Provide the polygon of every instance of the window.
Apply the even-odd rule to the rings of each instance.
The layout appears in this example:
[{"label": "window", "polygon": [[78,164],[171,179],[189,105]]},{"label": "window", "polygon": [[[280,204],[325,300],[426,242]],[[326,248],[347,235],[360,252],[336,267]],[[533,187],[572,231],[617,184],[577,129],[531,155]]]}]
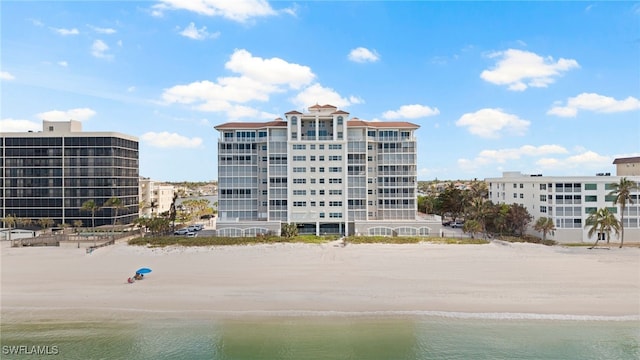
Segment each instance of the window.
[{"label": "window", "polygon": [[590,214],[595,213],[597,212],[597,208],[595,207],[585,207],[585,214]]},{"label": "window", "polygon": [[[315,194],[316,196],[316,190],[310,190],[310,195],[314,196]],[[316,179],[311,179],[314,180]]]},{"label": "window", "polygon": [[597,202],[597,196],[593,195],[586,195],[585,198],[585,202]]},{"label": "window", "polygon": [[323,156],[319,156],[319,161],[325,161],[325,157]]},{"label": "window", "polygon": [[298,117],[294,116],[291,119],[291,124],[293,125],[297,125],[297,118]]},{"label": "window", "polygon": [[337,134],[337,138],[340,140],[343,139],[343,132],[338,132]]},{"label": "window", "polygon": [[313,184],[317,183],[316,182],[316,180],[317,179],[314,178],[310,179],[310,183]]},{"label": "window", "polygon": [[334,190],[329,190],[329,195],[342,195],[342,190],[336,189],[332,189]]},{"label": "window", "polygon": [[325,183],[325,179],[324,178],[320,178],[319,181],[320,184],[324,184]]},{"label": "window", "polygon": [[342,167],[329,167],[329,172],[342,172]]},{"label": "window", "polygon": [[306,202],[304,201],[294,201],[293,204],[294,207],[306,207]]},{"label": "window", "polygon": [[547,210],[546,206],[540,206],[540,212],[542,213],[546,213],[547,211]]},{"label": "window", "polygon": [[545,195],[540,195],[540,201],[545,202],[547,201],[547,196]]},{"label": "window", "polygon": [[306,156],[302,156],[298,155],[299,156],[293,156],[293,161],[306,161]]},{"label": "window", "polygon": [[597,190],[597,184],[584,184],[584,189],[587,190]]},{"label": "window", "polygon": [[267,137],[267,132],[265,131],[259,131],[259,137],[262,138]]},{"label": "window", "polygon": [[367,159],[367,161],[370,161],[368,162],[373,161],[373,157],[372,156],[368,156]]},{"label": "window", "polygon": [[[513,193],[513,198],[517,198],[517,193]],[[515,184],[514,183],[514,185],[515,185]]]},{"label": "window", "polygon": [[340,161],[342,160],[342,156],[338,155],[328,156],[329,161]]},{"label": "window", "polygon": [[306,195],[306,190],[293,190],[293,195]]},{"label": "window", "polygon": [[319,206],[323,207],[324,205],[325,207],[325,201],[320,201],[319,204]]},{"label": "window", "polygon": [[319,195],[325,195],[325,190],[319,190]]},{"label": "window", "polygon": [[325,172],[325,168],[324,167],[320,167],[319,170],[319,172],[324,173]]},{"label": "window", "polygon": [[520,198],[523,199],[524,198],[524,194],[522,193],[520,193]]},{"label": "window", "polygon": [[605,190],[612,190],[614,189],[614,185],[616,184],[610,183],[606,183],[605,186]]},{"label": "window", "polygon": [[342,125],[343,123],[343,118],[342,116],[338,116],[337,121],[337,125]]},{"label": "window", "polygon": [[547,189],[547,185],[545,184],[540,184],[540,190],[545,190]]},{"label": "window", "polygon": [[310,150],[315,150],[316,149],[316,145],[315,144],[311,144],[310,146]]},{"label": "window", "polygon": [[320,144],[319,146],[318,144],[319,150],[324,150],[325,146],[324,148],[324,144]]},{"label": "window", "polygon": [[294,173],[302,173],[306,172],[306,168],[304,167],[294,167],[293,170]]},{"label": "window", "polygon": [[517,184],[514,183],[513,186],[514,189],[517,188]]},{"label": "window", "polygon": [[338,212],[339,213],[330,213],[330,218],[342,218],[342,213]]},{"label": "window", "polygon": [[314,167],[310,167],[310,172],[314,173],[315,171],[316,173],[316,168]]},{"label": "window", "polygon": [[294,185],[295,184],[306,184],[306,179],[296,178],[293,180]]},{"label": "window", "polygon": [[329,181],[330,184],[341,184],[342,182],[342,178],[330,178]]},{"label": "window", "polygon": [[329,144],[329,150],[341,150],[342,148],[342,144]]},{"label": "window", "polygon": [[261,149],[264,151],[268,150],[267,149],[267,145],[262,145]]},{"label": "window", "polygon": [[338,207],[342,206],[342,201],[330,201],[329,204],[330,207]]},{"label": "window", "polygon": [[310,204],[311,207],[315,207],[316,206],[316,202],[315,201],[311,201]]},{"label": "window", "polygon": [[294,139],[297,139],[297,132],[292,132],[291,136],[293,140]]},{"label": "window", "polygon": [[523,183],[519,184],[519,186],[522,190],[523,187],[523,184],[521,184]]},{"label": "window", "polygon": [[304,150],[306,149],[306,145],[302,144],[294,144],[293,146],[293,150]]},{"label": "window", "polygon": [[310,161],[316,161],[316,156],[310,156]]},{"label": "window", "polygon": [[319,218],[325,218],[325,214],[326,213],[323,212],[319,213]]}]

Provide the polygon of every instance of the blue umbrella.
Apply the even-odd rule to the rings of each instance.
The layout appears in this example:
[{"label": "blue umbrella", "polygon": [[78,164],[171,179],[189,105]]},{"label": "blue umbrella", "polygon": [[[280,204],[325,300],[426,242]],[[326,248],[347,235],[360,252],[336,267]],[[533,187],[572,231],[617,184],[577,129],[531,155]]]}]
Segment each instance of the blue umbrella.
[{"label": "blue umbrella", "polygon": [[136,271],[137,274],[145,274],[150,273],[153,271],[149,268],[141,268]]}]

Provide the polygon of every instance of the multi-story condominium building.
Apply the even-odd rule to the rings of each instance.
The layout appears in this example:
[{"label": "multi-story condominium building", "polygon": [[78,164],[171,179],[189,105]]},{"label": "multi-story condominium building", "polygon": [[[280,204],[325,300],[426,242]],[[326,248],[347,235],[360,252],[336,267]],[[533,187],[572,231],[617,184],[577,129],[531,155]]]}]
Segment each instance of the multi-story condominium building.
[{"label": "multi-story condominium building", "polygon": [[441,222],[434,218],[429,221],[417,218],[416,190],[417,184],[415,132],[419,126],[406,122],[369,122],[356,119],[346,120],[349,114],[330,105],[309,107],[307,114],[292,110],[285,114],[286,120],[278,119],[273,121],[256,123],[226,123],[215,127],[220,133],[218,151],[219,218],[217,223],[218,235],[239,236],[268,232],[280,233],[281,223],[296,223],[300,233],[322,234],[327,233],[374,235],[427,235],[439,232]]},{"label": "multi-story condominium building", "polygon": [[100,207],[111,197],[118,197],[122,203],[122,209],[108,208],[104,207],[95,212],[95,226],[113,224],[117,212],[117,223],[128,224],[138,217],[138,178],[139,174],[138,141],[135,137],[113,132],[82,132],[81,123],[73,120],[68,122],[43,121],[43,131],[27,132],[0,133],[1,164],[0,187],[2,194],[0,208],[2,217],[12,216],[36,220],[44,218],[52,219],[56,225],[63,224],[73,225],[76,220],[81,220],[86,227],[92,226],[92,215],[90,211],[82,211],[82,204],[92,199]]},{"label": "multi-story condominium building", "polygon": [[[526,175],[519,172],[505,172],[501,178],[490,178],[484,179],[488,186],[489,198],[493,203],[520,204],[524,206],[533,217],[528,229],[528,233],[540,235],[533,230],[533,225],[539,217],[551,217],[554,221],[556,229],[553,233],[546,235],[550,239],[565,243],[589,242],[596,240],[597,234],[589,237],[590,226],[586,226],[586,220],[590,214],[598,209],[606,207],[620,219],[621,210],[619,205],[613,205],[614,197],[608,195],[612,189],[611,184],[618,183],[623,176],[612,176],[608,173],[604,173],[593,176],[574,176],[570,177],[558,176]],[[640,191],[636,190],[631,195],[633,204],[627,204],[624,215],[625,240],[638,241],[640,237]],[[640,176],[624,176],[631,181],[640,182]],[[616,235],[612,233],[610,238],[617,239]],[[617,159],[615,163],[623,159]]]},{"label": "multi-story condominium building", "polygon": [[174,186],[160,182],[154,181],[148,178],[140,177],[139,184],[139,192],[140,202],[139,217],[153,217],[163,213],[169,211],[173,200],[173,196],[176,191]]}]

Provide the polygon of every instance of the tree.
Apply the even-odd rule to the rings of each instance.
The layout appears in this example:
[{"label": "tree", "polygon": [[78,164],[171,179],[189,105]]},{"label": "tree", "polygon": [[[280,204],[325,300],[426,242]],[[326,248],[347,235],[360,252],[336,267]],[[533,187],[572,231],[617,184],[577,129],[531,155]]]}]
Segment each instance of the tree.
[{"label": "tree", "polygon": [[99,210],[100,208],[95,201],[96,200],[90,199],[92,200],[88,200],[83,203],[81,209],[82,211],[91,212],[92,216],[92,232],[95,232],[95,212]]},{"label": "tree", "polygon": [[631,191],[639,189],[638,183],[627,179],[626,177],[621,178],[619,183],[614,183],[610,184],[612,189],[607,196],[615,196],[613,203],[615,205],[620,205],[620,211],[621,209],[620,218],[621,218],[620,223],[621,227],[620,236],[621,241],[619,247],[622,248],[624,240],[624,214],[627,204],[633,204],[631,196]]},{"label": "tree", "polygon": [[514,232],[520,236],[524,235],[524,230],[531,221],[532,217],[524,206],[520,204],[513,204],[509,207],[509,211],[507,215],[507,220],[511,227]]},{"label": "tree", "polygon": [[175,222],[177,214],[176,203],[176,202],[178,198],[178,193],[174,192],[171,205],[170,206],[169,215],[169,219],[171,223],[172,231],[175,231]]},{"label": "tree", "polygon": [[543,236],[543,242],[546,241],[546,237],[547,233],[548,233],[556,230],[553,219],[548,217],[540,217],[536,222],[534,226],[534,229],[539,232],[542,232]]},{"label": "tree", "polygon": [[294,237],[298,235],[298,229],[296,224],[295,223],[291,223],[287,224],[288,223],[283,223],[281,229],[281,236],[282,236],[288,239]]},{"label": "tree", "polygon": [[611,231],[613,231],[619,235],[621,226],[620,222],[616,219],[615,215],[606,208],[601,208],[596,211],[591,213],[586,220],[585,226],[592,226],[589,230],[588,235],[590,238],[594,233],[598,233],[597,239],[593,246],[589,249],[593,249],[601,239],[600,236],[601,233],[607,235],[607,243],[609,243],[610,235]]},{"label": "tree", "polygon": [[463,232],[471,234],[471,238],[475,238],[475,234],[478,233],[483,232],[483,227],[482,225],[479,221],[471,219],[473,220],[466,220],[463,226]]},{"label": "tree", "polygon": [[450,215],[454,221],[458,218],[463,211],[465,207],[465,200],[463,194],[461,190],[456,188],[454,184],[450,183],[445,190],[438,195],[438,200],[440,204],[440,215],[450,214]]},{"label": "tree", "polygon": [[12,228],[15,227],[15,226],[17,222],[17,218],[12,215],[8,215],[2,219],[4,226],[8,228],[8,236],[7,240],[11,241],[11,236]]},{"label": "tree", "polygon": [[38,224],[42,227],[45,233],[47,229],[53,226],[54,222],[51,218],[42,218],[38,220]]},{"label": "tree", "polygon": [[82,220],[74,220],[73,223],[74,230],[77,234],[79,228],[80,229],[83,225],[83,224]]},{"label": "tree", "polygon": [[117,197],[111,197],[104,203],[103,207],[113,208],[114,210],[114,215],[113,219],[112,232],[113,230],[114,232],[117,219],[118,213],[119,210],[124,208],[124,206],[122,202],[122,200]]}]

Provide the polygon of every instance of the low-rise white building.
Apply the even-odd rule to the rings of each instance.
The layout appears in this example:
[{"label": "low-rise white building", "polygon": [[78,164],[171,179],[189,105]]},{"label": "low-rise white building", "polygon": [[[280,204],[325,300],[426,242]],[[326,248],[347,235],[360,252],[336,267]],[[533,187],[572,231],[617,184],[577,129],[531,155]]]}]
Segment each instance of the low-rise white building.
[{"label": "low-rise white building", "polygon": [[170,207],[173,200],[173,196],[176,188],[172,185],[154,181],[148,178],[144,178],[140,177],[139,186],[140,201],[141,203],[139,217],[153,217],[170,210]]},{"label": "low-rise white building", "polygon": [[[612,189],[611,184],[620,182],[621,177],[640,183],[640,176],[612,176],[607,173],[599,174],[595,176],[544,176],[540,174],[528,175],[517,172],[505,172],[501,178],[485,178],[489,192],[489,198],[493,203],[520,204],[524,206],[533,217],[527,232],[538,236],[542,235],[533,230],[533,226],[540,217],[551,217],[554,221],[556,230],[546,236],[549,239],[564,243],[595,242],[597,234],[589,238],[588,234],[590,227],[586,226],[586,220],[590,214],[598,209],[606,207],[620,219],[621,210],[619,205],[613,205],[614,197],[609,195]],[[631,193],[632,203],[627,204],[624,215],[624,224],[625,242],[640,242],[640,190],[636,190]],[[612,241],[619,241],[618,237],[612,233],[611,237]]]}]

